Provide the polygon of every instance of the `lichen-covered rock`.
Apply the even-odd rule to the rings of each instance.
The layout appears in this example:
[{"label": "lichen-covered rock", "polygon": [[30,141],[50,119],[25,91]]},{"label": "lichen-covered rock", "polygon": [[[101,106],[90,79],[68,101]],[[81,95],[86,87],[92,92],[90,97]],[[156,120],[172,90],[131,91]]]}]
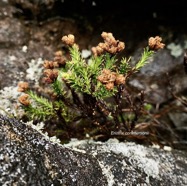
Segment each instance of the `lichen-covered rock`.
[{"label": "lichen-covered rock", "polygon": [[133,143],[127,143],[119,142],[115,139],[111,139],[106,143],[97,142],[89,141],[75,141],[70,143],[66,146],[73,148],[75,150],[84,150],[86,154],[89,154],[96,158],[100,165],[107,179],[108,185],[112,186],[125,185],[131,185],[135,186],[139,185],[152,186],[169,186],[178,185],[183,186],[187,185],[187,156],[184,152],[172,150],[171,152],[169,148],[165,148],[169,150],[163,150],[156,148],[147,147]]},{"label": "lichen-covered rock", "polygon": [[183,151],[167,151],[130,143],[120,143],[115,140],[110,140],[105,143],[89,141],[74,141],[64,145],[50,141],[49,137],[43,134],[32,127],[16,120],[0,116],[0,185],[44,185],[83,186],[111,186],[134,185],[178,185],[183,186],[187,185],[187,157]]},{"label": "lichen-covered rock", "polygon": [[8,119],[0,116],[0,179],[0,185],[8,186],[13,185],[31,185],[35,186],[44,185],[61,185],[66,186],[80,185],[78,186],[87,185],[93,185],[97,186],[103,185],[107,185],[106,178],[103,174],[100,166],[97,161],[97,159],[90,155],[77,152],[54,143],[50,142],[47,137],[41,134],[28,126],[13,119]]}]

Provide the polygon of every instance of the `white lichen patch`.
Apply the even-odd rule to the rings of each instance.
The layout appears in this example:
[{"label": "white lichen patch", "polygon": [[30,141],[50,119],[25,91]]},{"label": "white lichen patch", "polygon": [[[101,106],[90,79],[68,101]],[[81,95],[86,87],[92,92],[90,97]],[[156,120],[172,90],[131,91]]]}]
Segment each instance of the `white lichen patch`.
[{"label": "white lichen patch", "polygon": [[24,45],[22,48],[22,52],[26,53],[28,49],[28,47]]},{"label": "white lichen patch", "polygon": [[111,170],[112,167],[111,166],[107,166],[100,161],[98,161],[99,164],[101,168],[103,173],[106,177],[108,184],[108,186],[113,186],[115,182],[114,180],[114,176]]},{"label": "white lichen patch", "polygon": [[40,77],[41,79],[43,69],[43,65],[42,67],[43,62],[42,58],[38,58],[37,60],[32,59],[30,63],[28,63],[29,67],[26,71],[27,73],[26,78],[29,80],[31,80],[35,82],[35,84],[38,84],[39,82]]},{"label": "white lichen patch", "polygon": [[72,149],[79,152],[85,153],[87,152],[81,149],[78,149],[77,146],[84,144],[88,143],[87,142],[86,140],[79,140],[75,138],[72,138],[70,142],[66,144],[63,145],[64,147]]},{"label": "white lichen patch", "polygon": [[49,137],[47,132],[44,133],[43,130],[45,126],[46,125],[42,122],[36,123],[38,124],[33,124],[33,120],[30,121],[25,123],[27,125],[31,127],[37,131],[45,137],[45,139],[46,139],[52,142],[53,143],[61,144],[60,143],[61,141],[55,136]]},{"label": "white lichen patch", "polygon": [[147,153],[147,151],[145,147],[141,145],[136,145],[133,143],[118,143],[118,145],[110,143],[107,147],[108,148],[113,152],[117,154],[118,154],[122,153],[124,156],[129,158],[129,161],[132,165],[133,166],[137,167],[145,172],[148,176],[152,176],[154,178],[159,178],[159,163],[157,160],[151,159],[146,157]]},{"label": "white lichen patch", "polygon": [[[121,143],[116,139],[111,139],[104,143],[102,142],[95,142],[92,140],[84,140],[80,141],[76,140],[71,141],[69,144],[65,145],[74,150],[80,149],[84,148],[85,144],[89,145],[89,146],[93,145],[97,145],[96,149],[91,149],[90,154],[91,154],[95,157],[96,157],[101,153],[106,153],[109,155],[112,153],[114,153],[121,156],[126,157],[131,165],[132,166],[126,165],[128,164],[124,161],[121,162],[121,170],[125,171],[126,170],[130,170],[130,171],[138,169],[145,173],[147,175],[145,180],[146,184],[150,184],[150,177],[160,180],[160,172],[161,166],[160,168],[159,160],[152,157],[149,157],[149,149],[142,145],[138,145],[132,142]],[[109,183],[107,184],[112,186],[115,182],[115,178],[112,171],[111,170],[112,167],[107,167],[107,165],[102,161],[97,160],[101,168],[103,173],[106,177],[108,182]],[[121,183],[122,185],[126,183],[124,179],[125,182]]]},{"label": "white lichen patch", "polygon": [[42,122],[40,122],[35,125],[33,124],[33,120],[26,122],[25,124],[32,127],[34,129],[41,133],[43,133],[43,131],[45,124]]},{"label": "white lichen patch", "polygon": [[12,115],[18,117],[22,116],[24,113],[23,109],[20,108],[18,109],[19,102],[18,104],[18,98],[21,94],[17,90],[18,87],[11,86],[9,87],[5,87],[1,90],[0,91],[0,114],[5,115]]},{"label": "white lichen patch", "polygon": [[182,55],[183,51],[183,49],[181,45],[180,44],[170,43],[171,44],[167,45],[167,50],[168,48],[171,52],[171,55],[177,58],[178,57]]}]

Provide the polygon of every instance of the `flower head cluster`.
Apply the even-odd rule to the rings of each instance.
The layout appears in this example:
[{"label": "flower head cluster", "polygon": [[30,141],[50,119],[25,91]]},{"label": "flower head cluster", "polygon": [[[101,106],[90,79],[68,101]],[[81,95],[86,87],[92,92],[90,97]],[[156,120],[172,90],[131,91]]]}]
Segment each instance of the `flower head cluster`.
[{"label": "flower head cluster", "polygon": [[113,89],[115,84],[118,85],[123,84],[125,83],[125,79],[126,79],[122,74],[118,74],[115,72],[110,71],[112,70],[107,69],[103,69],[101,75],[100,75],[96,78],[103,84],[104,84],[107,90],[111,90]]},{"label": "flower head cluster", "polygon": [[161,44],[162,38],[158,36],[154,37],[150,37],[148,43],[150,49],[152,50],[156,50],[163,49],[165,45],[166,44],[162,43]]},{"label": "flower head cluster", "polygon": [[[29,96],[28,94],[25,94],[21,95],[18,99],[18,100],[21,104],[26,106],[30,105]],[[20,92],[26,92],[29,88],[29,84],[26,82],[20,82],[18,83],[18,87],[17,91]]]},{"label": "flower head cluster", "polygon": [[103,52],[107,52],[113,54],[115,54],[121,51],[125,48],[125,46],[124,42],[122,42],[118,40],[115,39],[112,33],[103,32],[101,35],[104,40],[104,42],[103,43],[99,43],[98,46],[94,47],[92,47],[92,51],[95,56],[101,55]]},{"label": "flower head cluster", "polygon": [[29,106],[31,104],[29,99],[29,95],[28,94],[25,94],[21,95],[18,99],[18,100],[21,104],[25,106]]},{"label": "flower head cluster", "polygon": [[73,46],[75,43],[75,39],[74,35],[70,34],[66,36],[63,36],[62,38],[62,42],[69,46]]},{"label": "flower head cluster", "polygon": [[45,69],[52,69],[57,68],[61,66],[65,65],[66,58],[64,57],[62,51],[57,51],[56,53],[55,51],[55,56],[53,60],[54,61],[45,60],[43,65]]},{"label": "flower head cluster", "polygon": [[63,51],[58,50],[60,51],[55,52],[54,61],[54,63],[57,63],[59,67],[62,66],[64,66],[66,62],[66,59],[62,52]]},{"label": "flower head cluster", "polygon": [[43,65],[45,69],[44,70],[44,76],[43,81],[49,83],[53,83],[56,79],[58,76],[58,72],[57,68],[58,68],[65,65],[66,61],[66,59],[63,55],[62,51],[57,51],[56,53],[55,51],[55,56],[53,60],[54,61],[51,61],[45,60]]},{"label": "flower head cluster", "polygon": [[28,82],[19,82],[18,85],[18,90],[16,91],[21,92],[26,92],[24,91],[28,90],[29,86]]},{"label": "flower head cluster", "polygon": [[56,69],[45,69],[44,72],[45,78],[44,76],[43,81],[50,84],[51,83],[52,83],[57,79],[58,75],[58,70]]}]

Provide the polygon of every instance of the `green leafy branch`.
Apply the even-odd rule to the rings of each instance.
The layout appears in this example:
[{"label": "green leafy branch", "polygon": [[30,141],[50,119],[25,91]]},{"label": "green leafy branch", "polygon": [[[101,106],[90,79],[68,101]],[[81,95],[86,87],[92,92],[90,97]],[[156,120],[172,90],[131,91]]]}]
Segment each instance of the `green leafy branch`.
[{"label": "green leafy branch", "polygon": [[154,51],[149,49],[149,47],[146,47],[144,50],[140,60],[138,62],[133,69],[133,71],[137,72],[138,71],[147,64],[149,63],[149,59],[153,56],[154,52]]},{"label": "green leafy branch", "polygon": [[41,96],[39,96],[35,93],[32,91],[27,91],[27,93],[32,101],[32,102],[33,103],[28,106],[24,106],[24,108],[27,113],[32,119],[36,118],[40,120],[46,120],[44,119],[49,118],[55,115],[54,108],[52,102],[51,102],[47,99]]}]

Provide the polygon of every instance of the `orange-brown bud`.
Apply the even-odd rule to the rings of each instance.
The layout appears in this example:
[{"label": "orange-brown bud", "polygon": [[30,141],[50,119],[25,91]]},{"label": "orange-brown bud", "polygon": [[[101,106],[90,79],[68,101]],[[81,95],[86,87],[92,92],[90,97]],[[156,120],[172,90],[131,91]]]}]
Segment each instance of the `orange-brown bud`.
[{"label": "orange-brown bud", "polygon": [[19,82],[18,85],[18,90],[16,91],[21,92],[25,92],[27,89],[28,91],[29,85],[27,82]]},{"label": "orange-brown bud", "polygon": [[125,49],[125,43],[120,41],[118,44],[117,49],[118,53],[119,52]]},{"label": "orange-brown bud", "polygon": [[101,83],[106,84],[110,82],[114,82],[116,78],[116,73],[114,72],[112,72],[108,69],[103,69],[100,76],[99,75],[97,79],[101,82]]},{"label": "orange-brown bud", "polygon": [[43,65],[45,69],[51,69],[59,67],[59,66],[57,62],[45,60]]},{"label": "orange-brown bud", "polygon": [[122,74],[118,74],[116,77],[115,83],[118,85],[123,84],[125,84],[125,81],[126,79]]},{"label": "orange-brown bud", "polygon": [[55,57],[59,57],[63,56],[62,50],[61,52],[60,50],[55,52]]},{"label": "orange-brown bud", "polygon": [[112,90],[114,87],[114,83],[112,82],[108,82],[110,83],[105,84],[106,89],[108,90]]},{"label": "orange-brown bud", "polygon": [[63,41],[66,45],[73,46],[74,42],[75,44],[75,39],[74,35],[70,34],[67,36],[63,36],[62,39],[62,43]]},{"label": "orange-brown bud", "polygon": [[48,83],[50,83],[54,82],[54,79],[55,81],[58,76],[58,70],[56,69],[47,69],[45,70],[44,71],[44,75],[47,76],[43,78],[43,82],[44,81]]},{"label": "orange-brown bud", "polygon": [[155,37],[150,37],[148,43],[150,49],[152,50],[156,50],[164,48],[165,44],[161,43],[162,39],[161,37],[157,36]]},{"label": "orange-brown bud", "polygon": [[30,102],[28,98],[29,98],[29,95],[28,94],[25,94],[21,95],[18,99],[19,102],[25,106],[29,106],[30,104]]}]

